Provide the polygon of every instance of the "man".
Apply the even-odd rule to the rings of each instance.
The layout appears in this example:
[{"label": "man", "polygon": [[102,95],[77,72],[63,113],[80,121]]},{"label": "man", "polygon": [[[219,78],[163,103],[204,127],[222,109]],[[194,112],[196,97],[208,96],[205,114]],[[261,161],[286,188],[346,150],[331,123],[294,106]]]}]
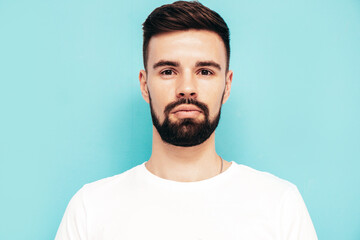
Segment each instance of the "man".
[{"label": "man", "polygon": [[141,70],[139,75],[142,97],[149,103],[153,122],[153,142],[152,155],[148,161],[121,174],[86,185],[76,194],[70,202],[58,231],[56,239],[132,239],[180,240],[291,239],[317,239],[311,220],[303,201],[296,187],[292,184],[267,173],[260,172],[234,162],[225,161],[215,151],[215,130],[220,118],[221,107],[229,97],[233,75],[229,67],[229,30],[223,19],[215,12],[197,2],[178,2],[155,9],[143,24],[144,35],[143,52],[145,70]]}]

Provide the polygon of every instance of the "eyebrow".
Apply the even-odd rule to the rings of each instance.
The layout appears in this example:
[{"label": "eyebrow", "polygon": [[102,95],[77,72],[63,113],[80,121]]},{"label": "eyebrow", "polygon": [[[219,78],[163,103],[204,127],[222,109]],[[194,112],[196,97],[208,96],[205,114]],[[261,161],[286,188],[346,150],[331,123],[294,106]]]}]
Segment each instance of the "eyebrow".
[{"label": "eyebrow", "polygon": [[219,70],[221,70],[221,68],[220,64],[217,63],[213,61],[198,61],[195,66],[198,67],[202,67],[211,66],[217,68]]},{"label": "eyebrow", "polygon": [[165,66],[169,66],[178,67],[180,65],[179,62],[171,61],[160,60],[160,61],[154,64],[153,67],[154,69],[158,67]]},{"label": "eyebrow", "polygon": [[[160,61],[154,64],[153,67],[155,70],[158,67],[164,66],[168,66],[179,67],[180,65],[180,63],[175,61],[164,60],[160,60]],[[196,61],[195,67],[202,67],[211,66],[216,68],[220,70],[221,70],[221,65],[213,61],[198,61],[197,63]]]}]

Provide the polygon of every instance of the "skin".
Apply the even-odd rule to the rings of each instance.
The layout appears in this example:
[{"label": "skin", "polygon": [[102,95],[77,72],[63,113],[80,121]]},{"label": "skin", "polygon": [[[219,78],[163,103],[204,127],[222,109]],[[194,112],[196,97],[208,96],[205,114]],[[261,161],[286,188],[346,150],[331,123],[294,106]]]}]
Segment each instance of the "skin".
[{"label": "skin", "polygon": [[[149,94],[150,94],[154,111],[162,124],[164,120],[164,109],[166,105],[180,98],[195,98],[208,106],[210,120],[212,121],[219,111],[221,104],[225,103],[229,97],[233,75],[232,70],[226,71],[226,51],[225,46],[220,36],[213,32],[205,30],[186,30],[160,34],[152,37],[149,43],[148,52],[147,71],[141,70],[139,76],[141,92],[145,101],[149,103]],[[188,182],[204,180],[218,175],[221,167],[221,160],[215,150],[215,132],[202,144],[191,147],[179,147],[163,142],[155,127],[153,127],[153,137],[152,154],[149,160],[145,165],[149,171],[158,176],[165,179],[183,182]],[[204,118],[203,112],[192,109],[183,109],[183,111],[172,112],[169,116],[171,121],[177,121],[182,118],[191,118],[201,122]],[[223,172],[232,164],[224,161]]]}]

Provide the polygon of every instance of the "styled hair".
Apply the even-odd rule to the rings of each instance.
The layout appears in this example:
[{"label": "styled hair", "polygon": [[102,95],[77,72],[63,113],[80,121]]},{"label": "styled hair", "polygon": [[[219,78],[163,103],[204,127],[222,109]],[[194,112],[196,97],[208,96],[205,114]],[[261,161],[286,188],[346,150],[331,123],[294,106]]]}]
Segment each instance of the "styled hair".
[{"label": "styled hair", "polygon": [[219,14],[196,1],[177,1],[173,3],[161,6],[152,11],[143,24],[143,58],[144,68],[147,69],[148,49],[149,42],[152,37],[158,34],[192,29],[201,30],[206,30],[214,32],[219,35],[224,43],[226,50],[226,70],[229,70],[230,48],[229,29],[223,18]]}]

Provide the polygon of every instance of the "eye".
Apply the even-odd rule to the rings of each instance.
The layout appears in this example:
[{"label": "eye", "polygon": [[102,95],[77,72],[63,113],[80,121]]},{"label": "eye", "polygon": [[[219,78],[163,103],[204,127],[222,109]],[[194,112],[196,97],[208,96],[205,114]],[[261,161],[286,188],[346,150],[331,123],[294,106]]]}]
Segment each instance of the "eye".
[{"label": "eye", "polygon": [[163,75],[173,75],[174,73],[174,71],[170,69],[167,69],[163,71],[160,73]]},{"label": "eye", "polygon": [[209,70],[205,69],[201,69],[199,73],[202,75],[206,76],[213,75],[213,73]]}]

